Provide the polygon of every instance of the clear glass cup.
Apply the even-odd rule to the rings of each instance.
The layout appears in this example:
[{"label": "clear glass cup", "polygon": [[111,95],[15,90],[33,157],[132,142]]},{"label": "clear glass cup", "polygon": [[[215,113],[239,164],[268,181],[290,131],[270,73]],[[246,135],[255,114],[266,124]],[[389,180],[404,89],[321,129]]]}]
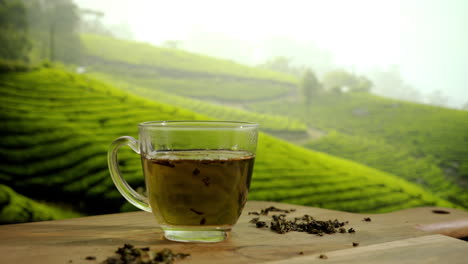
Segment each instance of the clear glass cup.
[{"label": "clear glass cup", "polygon": [[[130,203],[143,210],[153,213],[165,236],[169,240],[185,242],[220,242],[227,238],[232,227],[237,221],[247,200],[255,157],[258,134],[258,124],[245,122],[211,121],[152,121],[139,124],[139,141],[129,136],[124,136],[117,139],[110,145],[108,153],[108,163],[111,176],[118,190]],[[119,170],[117,154],[120,147],[127,145],[141,156],[143,171],[145,178],[147,197],[136,192],[123,178]]]}]

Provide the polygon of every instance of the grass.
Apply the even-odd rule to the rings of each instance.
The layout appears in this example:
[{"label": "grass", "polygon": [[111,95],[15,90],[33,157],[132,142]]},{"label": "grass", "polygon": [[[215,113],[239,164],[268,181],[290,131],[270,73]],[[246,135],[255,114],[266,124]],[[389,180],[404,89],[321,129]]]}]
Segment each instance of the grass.
[{"label": "grass", "polygon": [[468,209],[468,112],[405,102],[360,93],[336,95],[326,94],[317,99],[307,112],[301,104],[288,103],[283,100],[278,100],[269,102],[250,104],[252,110],[273,114],[283,114],[288,113],[295,116],[312,127],[331,132],[327,136],[305,144],[310,148],[346,158],[396,175],[418,184],[439,195]]},{"label": "grass", "polygon": [[[85,76],[73,74],[59,69],[42,69],[25,73],[13,73],[0,76],[0,103],[2,126],[2,140],[0,144],[0,182],[33,199],[50,202],[64,202],[74,210],[88,214],[117,212],[128,207],[109,177],[106,161],[106,152],[110,142],[118,136],[126,135],[137,136],[136,123],[151,120],[171,120],[180,119],[197,120],[209,118],[185,109],[135,96]],[[303,148],[261,133],[251,189],[250,199],[280,201],[357,212],[383,212],[416,206],[431,205],[453,207],[456,205],[438,197],[418,186],[401,179],[391,174],[376,170],[353,162]],[[139,157],[128,149],[120,154],[122,171],[129,183],[136,188],[144,185]],[[9,211],[5,217],[14,217],[14,211]]]}]

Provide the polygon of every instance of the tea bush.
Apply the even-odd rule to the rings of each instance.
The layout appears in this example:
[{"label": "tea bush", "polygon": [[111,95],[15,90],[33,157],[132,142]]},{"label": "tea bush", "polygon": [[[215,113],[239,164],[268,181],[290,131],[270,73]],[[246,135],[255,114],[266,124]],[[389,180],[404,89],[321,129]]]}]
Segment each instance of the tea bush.
[{"label": "tea bush", "polygon": [[326,136],[305,144],[310,148],[352,160],[396,175],[418,184],[440,196],[468,209],[468,159],[468,112],[400,101],[367,94],[354,93],[337,95],[327,94],[322,95],[311,107],[310,111],[306,114],[303,106],[290,104],[283,100],[279,100],[262,103],[249,104],[251,110],[273,114],[281,114],[290,113],[310,126],[331,132]]},{"label": "tea bush", "polygon": [[62,209],[57,207],[34,201],[15,192],[7,186],[0,184],[0,224],[8,224],[28,222],[35,221],[50,220],[75,217],[81,216],[79,214],[67,209]]},{"label": "tea bush", "polygon": [[220,120],[240,120],[261,123],[261,130],[268,131],[279,132],[281,131],[306,134],[307,130],[307,127],[303,122],[283,116],[277,115],[267,115],[243,110],[233,107],[219,105],[200,100],[183,97],[164,92],[151,86],[143,86],[130,83],[120,76],[116,76],[102,73],[92,72],[89,75],[111,84],[121,89],[146,98],[171,104],[172,105],[184,108],[203,114],[207,115]]}]

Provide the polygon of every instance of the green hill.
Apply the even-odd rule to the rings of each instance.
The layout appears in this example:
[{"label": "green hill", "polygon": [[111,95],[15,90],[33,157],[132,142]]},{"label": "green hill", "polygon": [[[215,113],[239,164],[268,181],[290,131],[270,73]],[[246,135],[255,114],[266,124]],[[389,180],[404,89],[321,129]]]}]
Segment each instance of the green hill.
[{"label": "green hill", "polygon": [[326,94],[315,100],[308,113],[301,104],[288,103],[283,100],[250,104],[252,110],[273,114],[283,114],[288,113],[295,116],[312,127],[332,132],[325,136],[307,143],[308,147],[359,162],[402,177],[416,183],[453,202],[468,208],[468,112],[406,102],[384,98],[368,94],[361,94]]},{"label": "green hill", "polygon": [[123,78],[127,81],[142,86],[156,87],[160,90],[180,95],[206,99],[238,102],[239,101],[264,100],[268,98],[284,97],[295,91],[297,84],[296,78],[292,76],[257,68],[244,66],[233,62],[195,54],[174,49],[156,47],[148,44],[114,39],[107,37],[91,35],[82,35],[81,39],[85,49],[83,63],[89,69],[106,73]]},{"label": "green hill", "polygon": [[[280,130],[277,122],[266,122],[268,131],[276,135],[293,140],[310,148],[355,161],[396,175],[413,182],[468,209],[468,137],[468,112],[448,109],[399,101],[366,94],[325,94],[316,99],[310,109],[306,112],[297,97],[297,81],[289,76],[278,73],[265,75],[258,69],[245,67],[254,75],[241,74],[245,71],[227,67],[221,72],[209,68],[221,61],[203,57],[206,61],[198,60],[197,55],[182,52],[187,58],[184,65],[179,68],[177,64],[165,63],[171,60],[177,61],[177,50],[163,49],[144,44],[92,36],[82,36],[88,53],[94,60],[89,68],[92,72],[99,72],[99,77],[113,82],[120,88],[156,100],[161,98],[179,106],[183,106],[182,100],[169,99],[170,95],[162,95],[161,91],[182,95],[224,102],[237,102],[235,105],[269,116],[282,116],[283,120],[300,120],[311,128],[332,133],[316,140],[304,141],[305,126],[301,126],[302,131],[300,136],[290,127]],[[198,103],[186,101],[186,105],[192,110],[218,118],[230,117],[228,110],[197,107]],[[264,82],[255,89],[250,85],[250,81],[271,78],[271,83]],[[279,93],[275,88],[282,87],[289,82],[289,92]],[[156,66],[175,70],[180,74],[176,76],[170,71],[158,71]],[[237,87],[231,86],[234,76],[251,79],[235,79]],[[212,83],[213,79],[205,77],[216,75],[215,81],[220,81],[218,85]],[[144,57],[143,53],[152,59],[138,60],[134,58]],[[223,60],[219,68],[223,65],[231,63]],[[241,115],[246,117],[248,112],[244,111]],[[205,62],[209,67],[199,66]],[[160,54],[164,51],[165,55],[164,60]],[[193,75],[204,71],[204,75]],[[108,51],[102,47],[110,47]]]},{"label": "green hill", "polygon": [[[244,66],[231,62],[190,53],[174,49],[160,48],[143,43],[127,41],[92,35],[82,35],[82,40],[85,50],[86,74],[90,75],[131,93],[184,108],[222,120],[243,120],[261,123],[263,131],[272,132],[290,137],[307,138],[307,126],[296,119],[278,115],[266,115],[243,110],[235,107],[237,103],[253,100],[264,100],[288,95],[295,90],[297,80],[292,76],[251,67]],[[210,99],[224,102],[222,106],[214,103],[193,99],[187,97]],[[234,107],[227,107],[225,102],[230,102]]]},{"label": "green hill", "polygon": [[93,77],[113,85],[118,88],[146,98],[167,103],[176,106],[192,110],[192,111],[212,117],[221,120],[239,120],[262,123],[261,131],[276,133],[286,133],[301,137],[305,137],[307,132],[307,127],[305,123],[294,119],[279,115],[266,115],[244,110],[234,107],[225,106],[212,103],[205,101],[194,99],[176,95],[158,90],[156,86],[141,86],[125,81],[125,77],[101,73],[102,72],[88,72],[86,75]]},{"label": "green hill", "polygon": [[123,40],[97,35],[85,34],[81,36],[81,41],[86,50],[87,55],[95,58],[99,60],[118,61],[126,63],[145,66],[149,69],[159,70],[163,72],[170,69],[178,73],[191,73],[194,75],[199,72],[199,77],[204,75],[209,76],[224,76],[234,78],[264,80],[271,83],[275,81],[279,83],[293,84],[297,83],[296,78],[292,76],[267,70],[249,67],[230,61],[192,53],[180,50],[158,47],[149,44]]},{"label": "green hill", "polygon": [[[58,69],[43,69],[24,73],[0,74],[0,103],[2,126],[2,140],[0,144],[0,182],[33,199],[51,202],[63,202],[78,211],[89,214],[115,212],[122,208],[125,203],[111,181],[106,164],[106,153],[109,143],[118,136],[127,135],[136,136],[137,131],[136,124],[147,120],[206,119],[206,117],[181,108],[149,100],[129,94],[98,81],[80,75],[68,73]],[[455,206],[435,196],[416,185],[389,174],[355,163],[305,149],[261,133],[252,185],[250,199],[265,199],[351,211],[372,212],[381,212],[422,205]],[[122,172],[133,187],[144,186],[140,161],[137,155],[128,150],[121,155]]]}]

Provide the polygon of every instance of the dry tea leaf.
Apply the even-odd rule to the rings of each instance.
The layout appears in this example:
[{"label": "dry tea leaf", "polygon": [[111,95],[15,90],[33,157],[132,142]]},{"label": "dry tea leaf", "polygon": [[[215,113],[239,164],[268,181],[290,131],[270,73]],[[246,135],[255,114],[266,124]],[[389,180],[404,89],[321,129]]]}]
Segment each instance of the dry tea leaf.
[{"label": "dry tea leaf", "polygon": [[115,252],[118,254],[115,256],[109,257],[101,263],[104,264],[158,264],[162,263],[167,264],[172,264],[176,260],[185,258],[191,255],[190,254],[178,253],[174,253],[169,249],[166,248],[159,252],[155,251],[151,251],[148,247],[142,248],[136,248],[130,244],[126,244]]},{"label": "dry tea leaf", "polygon": [[450,214],[450,212],[443,210],[432,210],[433,213],[438,214]]},{"label": "dry tea leaf", "polygon": [[321,259],[328,259],[328,257],[324,254],[322,254],[318,257]]}]

